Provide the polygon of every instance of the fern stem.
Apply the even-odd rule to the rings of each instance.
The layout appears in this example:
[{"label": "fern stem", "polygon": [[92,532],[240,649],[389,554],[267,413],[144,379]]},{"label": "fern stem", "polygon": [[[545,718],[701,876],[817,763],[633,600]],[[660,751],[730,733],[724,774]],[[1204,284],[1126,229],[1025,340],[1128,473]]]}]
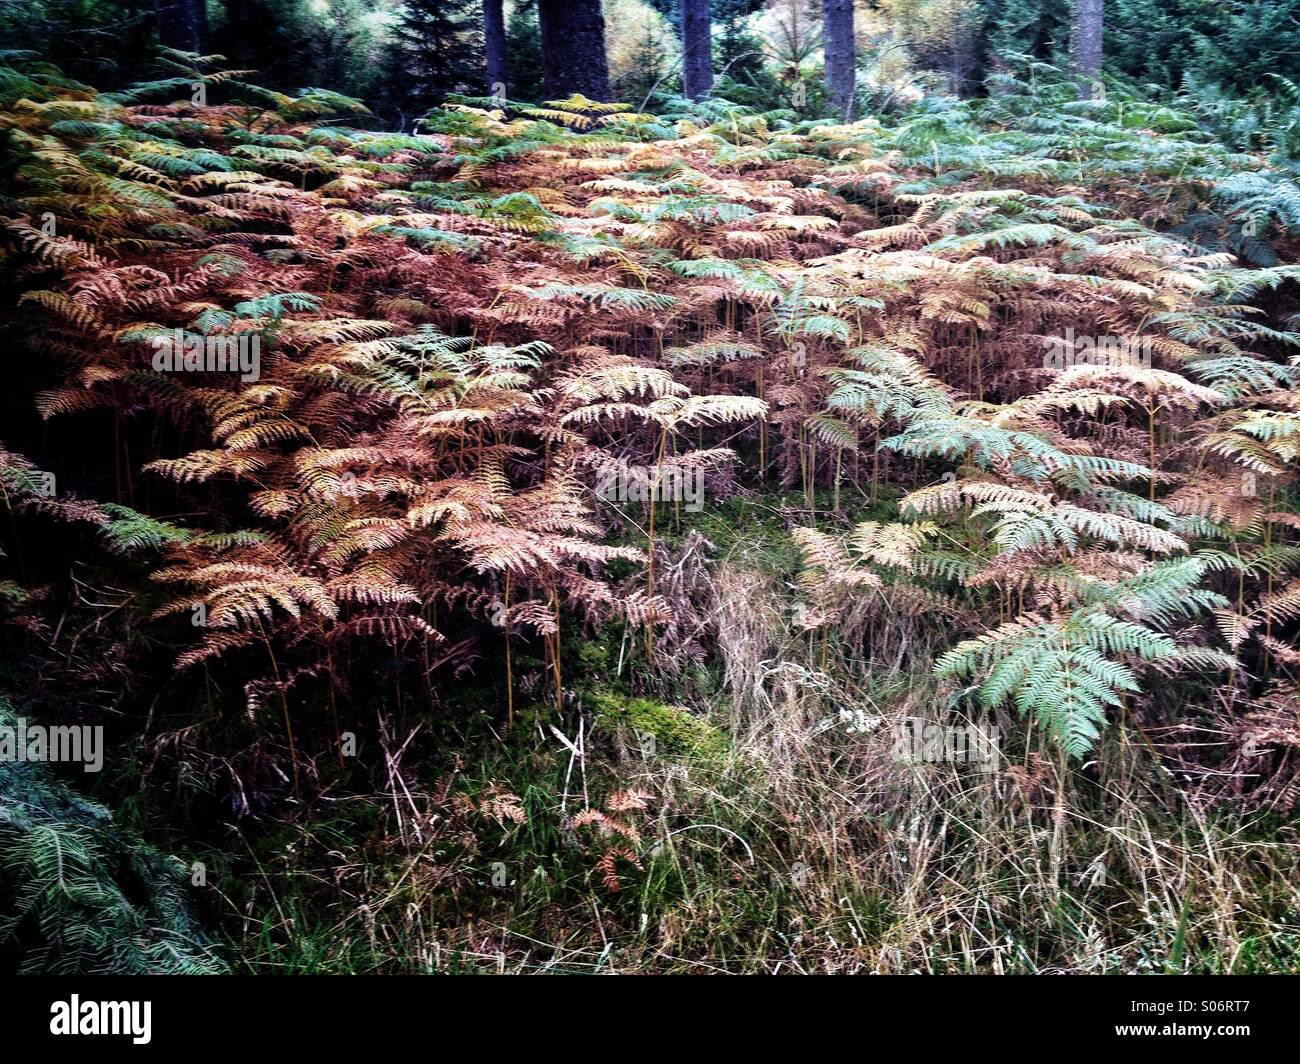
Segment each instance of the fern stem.
[{"label": "fern stem", "polygon": [[555,702],[557,717],[561,717],[563,712],[562,681],[562,673],[560,660],[561,648],[560,615],[557,597],[553,586],[550,593],[551,599],[551,607],[555,620],[555,630],[553,638],[552,667],[555,691]]},{"label": "fern stem", "polygon": [[507,722],[506,729],[508,734],[512,730],[514,714],[512,668],[510,633],[508,612],[510,605],[511,580],[508,567],[505,572],[504,593],[504,610],[502,616],[503,621],[505,669],[507,684]]},{"label": "fern stem", "polygon": [[329,698],[331,715],[336,741],[336,749],[340,770],[345,772],[346,768],[341,747],[342,743],[336,700],[336,687],[334,677],[334,667],[331,648],[327,646],[327,670],[330,680]]},{"label": "fern stem", "polygon": [[277,690],[281,702],[283,719],[291,763],[294,793],[296,799],[301,799],[300,780],[297,762],[296,745],[291,723],[287,698],[274,650],[259,618],[258,627],[268,651]]},{"label": "fern stem", "polygon": [[1154,503],[1156,492],[1156,447],[1155,424],[1155,404],[1153,399],[1148,405],[1148,442],[1150,475],[1149,480],[1149,501]]},{"label": "fern stem", "polygon": [[[649,509],[647,527],[647,599],[652,599],[654,594],[655,513],[656,509],[655,491],[651,489],[647,505]],[[663,460],[668,438],[668,426],[663,427],[654,465],[656,471]],[[653,621],[647,619],[646,632],[647,660],[653,660]]]},{"label": "fern stem", "polygon": [[835,465],[833,495],[833,509],[837,514],[840,509],[840,494],[843,448],[837,446]]}]

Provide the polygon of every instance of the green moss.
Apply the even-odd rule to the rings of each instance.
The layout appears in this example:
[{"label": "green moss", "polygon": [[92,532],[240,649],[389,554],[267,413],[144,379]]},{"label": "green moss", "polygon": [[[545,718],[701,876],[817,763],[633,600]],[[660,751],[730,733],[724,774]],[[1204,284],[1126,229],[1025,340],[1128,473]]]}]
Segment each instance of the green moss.
[{"label": "green moss", "polygon": [[588,705],[596,712],[596,726],[615,726],[622,724],[638,732],[653,736],[657,747],[667,752],[705,757],[717,755],[727,748],[727,739],[722,731],[681,707],[669,705],[651,699],[600,692],[585,695]]},{"label": "green moss", "polygon": [[[709,504],[699,512],[665,510],[662,540],[674,546],[692,530],[703,535],[716,547],[712,557],[741,562],[762,572],[793,575],[801,566],[801,555],[790,534],[789,521],[784,511],[792,513],[803,511],[808,502],[802,492],[784,492],[753,496],[739,493],[722,502]],[[881,496],[875,503],[846,491],[842,493],[840,514],[848,525],[868,519],[898,520],[896,490],[881,485]],[[819,490],[816,494],[817,512],[824,518],[832,512],[833,492]],[[643,546],[643,541],[629,536],[629,543]]]},{"label": "green moss", "polygon": [[581,676],[603,676],[613,672],[616,667],[618,645],[623,633],[623,625],[610,623],[597,632],[594,638],[578,638],[572,642],[574,661],[570,667],[579,671]]}]

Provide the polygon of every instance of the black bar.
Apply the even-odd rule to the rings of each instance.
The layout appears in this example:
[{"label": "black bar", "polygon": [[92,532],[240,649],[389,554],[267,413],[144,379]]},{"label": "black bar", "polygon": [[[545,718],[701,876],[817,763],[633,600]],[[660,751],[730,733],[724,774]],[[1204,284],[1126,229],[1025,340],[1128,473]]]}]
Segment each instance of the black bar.
[{"label": "black bar", "polygon": [[[632,1031],[649,1021],[666,1036],[674,1027],[697,1048],[713,1041],[721,1047],[780,1028],[797,1040],[843,1038],[845,1021],[862,1024],[862,1038],[895,1034],[922,1049],[992,1047],[1033,1037],[1083,1050],[1130,1045],[1158,1049],[1204,1044],[1214,1052],[1232,1052],[1236,1044],[1279,1040],[1293,1031],[1297,982],[1286,976],[1198,977],[880,977],[864,976],[857,979],[763,980],[751,977],[742,989],[718,979],[686,996],[673,977],[640,977],[634,990],[610,980],[585,979],[580,987],[565,979],[498,980],[402,977],[185,977],[33,978],[9,980],[8,996],[18,1043],[93,1052],[114,1043],[130,1052],[323,1050],[378,1049],[416,1037],[447,1050],[454,1040],[485,1038],[496,1051],[539,1045],[566,1027],[584,1042],[602,1029]],[[83,1013],[88,1003],[119,1002],[149,1004],[148,1042],[137,1043],[131,1034],[53,1034],[51,1023],[66,1014],[75,994]]]}]

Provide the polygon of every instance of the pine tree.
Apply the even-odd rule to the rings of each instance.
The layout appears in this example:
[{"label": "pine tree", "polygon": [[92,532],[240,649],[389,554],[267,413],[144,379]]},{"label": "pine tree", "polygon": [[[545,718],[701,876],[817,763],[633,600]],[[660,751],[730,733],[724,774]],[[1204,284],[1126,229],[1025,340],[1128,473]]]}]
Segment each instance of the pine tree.
[{"label": "pine tree", "polygon": [[512,7],[506,26],[506,48],[509,61],[511,99],[537,102],[544,98],[544,81],[541,36],[535,0],[523,0]]},{"label": "pine tree", "polygon": [[1016,64],[1021,58],[1049,63],[1060,61],[1064,66],[1064,52],[1067,42],[1072,0],[985,0],[984,46],[986,67],[996,69]]},{"label": "pine tree", "polygon": [[160,40],[166,46],[177,50],[199,54],[204,51],[207,35],[207,14],[205,0],[155,0],[155,16]]},{"label": "pine tree", "polygon": [[825,56],[825,74],[828,96],[838,116],[845,121],[852,121],[855,102],[855,65],[854,10],[853,0],[823,0],[823,36]]},{"label": "pine tree", "polygon": [[[37,974],[215,974],[224,968],[207,939],[186,893],[184,867],[125,832],[105,808],[78,795],[43,763],[6,759],[0,761],[0,956],[14,960],[19,972]],[[0,695],[0,728],[27,726]]]},{"label": "pine tree", "polygon": [[606,51],[604,18],[600,0],[538,0],[537,4],[541,35],[546,95],[552,99],[564,99],[576,93],[595,101],[607,101],[610,97],[608,66]]},{"label": "pine tree", "polygon": [[682,75],[684,95],[693,100],[705,99],[710,93],[713,85],[713,68],[712,29],[709,0],[680,0],[680,32],[682,47]]},{"label": "pine tree", "polygon": [[1096,84],[1101,75],[1104,0],[1075,0],[1073,19],[1071,29],[1071,52],[1074,72],[1082,95],[1086,98],[1092,98],[1096,90]]},{"label": "pine tree", "polygon": [[508,59],[505,23],[502,0],[482,0],[485,49],[485,63],[488,92],[494,95],[499,91],[504,95],[508,95]]},{"label": "pine tree", "polygon": [[411,103],[418,109],[426,109],[440,103],[448,93],[478,94],[483,84],[483,69],[476,57],[483,53],[476,43],[481,33],[476,4],[471,0],[407,0],[402,9],[401,20],[395,33],[397,74]]}]

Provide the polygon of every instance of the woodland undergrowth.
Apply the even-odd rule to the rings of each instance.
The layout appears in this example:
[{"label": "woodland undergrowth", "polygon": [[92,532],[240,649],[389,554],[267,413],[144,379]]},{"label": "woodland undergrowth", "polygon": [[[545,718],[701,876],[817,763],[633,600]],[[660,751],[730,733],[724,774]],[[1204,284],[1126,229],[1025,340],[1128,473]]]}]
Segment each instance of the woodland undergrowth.
[{"label": "woodland undergrowth", "polygon": [[[362,105],[329,92],[271,93],[207,58],[170,53],[171,76],[108,96],[22,55],[0,68],[6,340],[13,354],[0,473],[10,522],[3,592],[8,695],[28,715],[109,724],[120,761],[103,786],[121,817],[207,875],[194,903],[228,937],[234,962],[260,970],[1274,970],[1296,965],[1296,770],[1300,732],[1295,463],[1300,454],[1295,318],[1300,191],[1278,160],[1230,151],[1183,113],[1137,100],[1075,101],[1066,85],[1016,86],[986,101],[931,100],[898,118],[841,125],[711,101],[651,115],[577,98],[536,107],[465,99],[427,117],[416,136],[368,131]],[[903,719],[994,723],[1005,740],[1001,769],[899,764],[888,737]],[[257,373],[176,372],[155,357],[169,338],[257,345]],[[611,467],[702,485],[702,508],[597,491]],[[1065,338],[1095,337],[1139,358],[1077,359]]]}]

